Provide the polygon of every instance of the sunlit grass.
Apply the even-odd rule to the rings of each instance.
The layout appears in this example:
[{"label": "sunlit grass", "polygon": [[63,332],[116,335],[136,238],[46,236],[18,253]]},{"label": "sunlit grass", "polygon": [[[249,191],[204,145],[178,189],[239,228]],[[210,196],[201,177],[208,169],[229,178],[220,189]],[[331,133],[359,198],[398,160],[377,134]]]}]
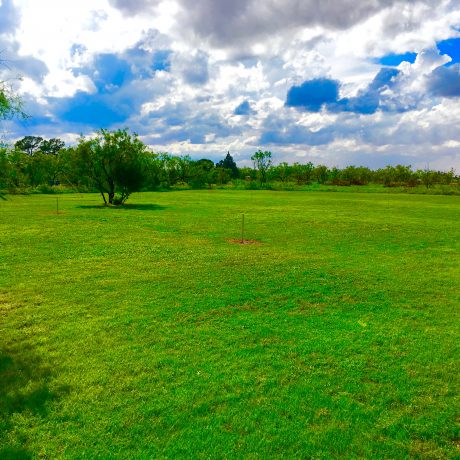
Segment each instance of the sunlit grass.
[{"label": "sunlit grass", "polygon": [[[0,458],[197,458],[315,457],[320,458],[442,458],[459,456],[458,410],[460,253],[460,205],[458,197],[314,192],[216,191],[134,194],[125,208],[103,208],[98,195],[60,195],[58,215],[55,196],[16,196],[0,203]],[[246,237],[261,244],[239,245],[228,242],[240,237],[241,214],[245,213]]]}]

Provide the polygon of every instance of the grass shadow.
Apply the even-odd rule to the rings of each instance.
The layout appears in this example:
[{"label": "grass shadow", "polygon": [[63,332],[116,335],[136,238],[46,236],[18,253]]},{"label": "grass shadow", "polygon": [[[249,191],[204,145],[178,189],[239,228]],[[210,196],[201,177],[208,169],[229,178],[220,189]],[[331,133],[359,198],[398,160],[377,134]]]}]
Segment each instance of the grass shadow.
[{"label": "grass shadow", "polygon": [[56,391],[51,391],[48,384],[52,371],[51,366],[45,364],[37,354],[29,347],[16,347],[12,349],[0,349],[0,459],[26,459],[33,458],[33,454],[26,450],[19,440],[13,440],[14,436],[8,436],[14,429],[14,417],[18,414],[29,414],[33,417],[45,417],[47,413],[49,402],[68,390],[63,388]]},{"label": "grass shadow", "polygon": [[154,204],[136,204],[131,203],[119,206],[103,205],[105,204],[95,205],[80,205],[76,207],[83,209],[105,209],[110,208],[108,209],[123,210],[136,210],[153,211],[157,211],[166,209],[166,207],[160,205]]}]

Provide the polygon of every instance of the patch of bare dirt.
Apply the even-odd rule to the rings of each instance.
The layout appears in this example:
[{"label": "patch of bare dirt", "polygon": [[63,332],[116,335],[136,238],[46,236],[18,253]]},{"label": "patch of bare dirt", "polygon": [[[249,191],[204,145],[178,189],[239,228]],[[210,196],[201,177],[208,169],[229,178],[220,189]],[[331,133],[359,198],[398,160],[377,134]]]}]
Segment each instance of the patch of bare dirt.
[{"label": "patch of bare dirt", "polygon": [[229,239],[228,242],[232,244],[247,245],[258,245],[262,244],[260,241],[247,239],[242,240],[240,239]]}]

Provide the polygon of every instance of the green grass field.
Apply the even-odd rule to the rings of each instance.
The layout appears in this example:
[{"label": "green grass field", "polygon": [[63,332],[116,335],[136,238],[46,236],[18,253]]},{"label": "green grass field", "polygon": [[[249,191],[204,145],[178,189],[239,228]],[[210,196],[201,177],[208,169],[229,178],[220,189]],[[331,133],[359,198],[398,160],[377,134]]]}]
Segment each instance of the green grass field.
[{"label": "green grass field", "polygon": [[[101,207],[99,195],[60,195],[57,215],[55,195],[13,196],[0,204],[0,458],[146,458],[460,458],[459,409],[460,202],[458,197],[352,193],[240,191],[221,190],[134,194],[124,209]],[[240,237],[241,214],[245,213],[246,237],[261,244],[234,245],[228,241]]]}]

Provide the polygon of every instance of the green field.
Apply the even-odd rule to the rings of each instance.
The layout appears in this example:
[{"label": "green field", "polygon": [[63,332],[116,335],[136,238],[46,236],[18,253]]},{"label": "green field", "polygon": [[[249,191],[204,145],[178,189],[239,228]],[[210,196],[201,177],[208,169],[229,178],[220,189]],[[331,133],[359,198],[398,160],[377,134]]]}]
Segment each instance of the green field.
[{"label": "green field", "polygon": [[[460,458],[459,409],[460,201],[458,197],[358,193],[239,191],[221,190],[133,194],[125,208],[104,208],[98,195],[60,195],[57,215],[55,195],[12,196],[0,204],[0,458],[337,458]],[[228,241],[240,237],[241,214],[245,213],[246,237],[259,243],[242,245]]]}]

